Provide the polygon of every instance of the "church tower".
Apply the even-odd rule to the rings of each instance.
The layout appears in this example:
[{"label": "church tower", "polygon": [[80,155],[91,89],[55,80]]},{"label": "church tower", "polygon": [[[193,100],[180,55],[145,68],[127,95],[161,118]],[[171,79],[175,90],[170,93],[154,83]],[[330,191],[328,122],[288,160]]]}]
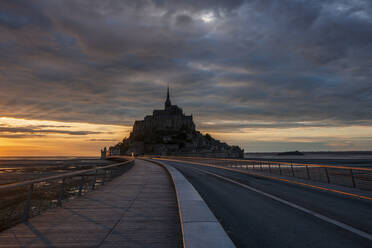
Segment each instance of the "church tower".
[{"label": "church tower", "polygon": [[168,85],[167,92],[167,97],[165,103],[165,108],[166,110],[170,108],[171,107],[171,103],[169,93],[169,87]]}]

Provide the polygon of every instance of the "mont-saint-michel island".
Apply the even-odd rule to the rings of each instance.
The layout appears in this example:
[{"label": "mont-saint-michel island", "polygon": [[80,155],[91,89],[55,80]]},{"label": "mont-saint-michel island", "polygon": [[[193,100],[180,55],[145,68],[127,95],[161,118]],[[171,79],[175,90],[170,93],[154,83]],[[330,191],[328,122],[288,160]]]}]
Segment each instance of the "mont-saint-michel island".
[{"label": "mont-saint-michel island", "polygon": [[153,115],[148,115],[142,120],[137,120],[134,122],[133,129],[129,136],[123,139],[123,141],[108,149],[104,148],[101,152],[101,156],[110,155],[166,155],[189,156],[217,157],[222,158],[243,158],[244,150],[237,146],[231,146],[225,143],[215,139],[207,133],[205,135],[196,130],[192,115],[186,115],[180,107],[171,103],[170,91],[168,86],[164,105],[164,109],[158,110],[153,110]]},{"label": "mont-saint-michel island", "polygon": [[307,248],[372,248],[372,0],[115,0],[0,0],[0,248]]}]

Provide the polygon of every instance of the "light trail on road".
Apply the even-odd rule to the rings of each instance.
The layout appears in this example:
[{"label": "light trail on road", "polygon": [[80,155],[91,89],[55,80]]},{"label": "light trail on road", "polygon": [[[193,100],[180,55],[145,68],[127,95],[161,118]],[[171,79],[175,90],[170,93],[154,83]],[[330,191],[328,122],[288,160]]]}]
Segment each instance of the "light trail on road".
[{"label": "light trail on road", "polygon": [[372,247],[372,211],[372,201],[332,192],[276,180],[247,173],[229,168],[219,168],[215,166],[196,164],[189,162],[164,160],[162,161],[178,169],[190,181],[206,202],[231,238],[237,247],[278,247],[282,248],[297,247],[310,247],[314,248],[333,247],[341,248]]},{"label": "light trail on road", "polygon": [[192,168],[193,170],[197,170],[224,180],[238,185],[242,187],[260,194],[265,196],[282,203],[286,205],[297,209],[311,215],[316,217],[322,220],[333,224],[348,231],[352,232],[362,237],[372,241],[372,235],[363,231],[362,231],[351,226],[338,221],[323,215],[293,203],[278,197],[267,193],[257,189],[231,179],[220,175],[196,168]]}]

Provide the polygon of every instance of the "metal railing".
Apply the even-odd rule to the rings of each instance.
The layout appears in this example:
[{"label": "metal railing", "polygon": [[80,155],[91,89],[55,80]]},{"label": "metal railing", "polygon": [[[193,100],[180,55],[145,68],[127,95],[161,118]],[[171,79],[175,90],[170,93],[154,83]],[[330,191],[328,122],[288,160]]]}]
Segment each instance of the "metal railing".
[{"label": "metal railing", "polygon": [[38,179],[4,185],[0,185],[0,231],[23,221],[27,222],[30,217],[38,215],[49,208],[56,207],[60,207],[65,200],[69,200],[83,195],[95,189],[116,177],[121,175],[134,164],[134,160],[127,161],[104,166],[56,175]]},{"label": "metal railing", "polygon": [[193,162],[197,162],[222,166],[243,170],[249,170],[257,173],[272,174],[316,181],[332,184],[356,188],[365,190],[372,191],[372,168],[341,166],[325,165],[305,163],[283,162],[263,160],[228,159],[193,157],[165,157],[170,158]]}]

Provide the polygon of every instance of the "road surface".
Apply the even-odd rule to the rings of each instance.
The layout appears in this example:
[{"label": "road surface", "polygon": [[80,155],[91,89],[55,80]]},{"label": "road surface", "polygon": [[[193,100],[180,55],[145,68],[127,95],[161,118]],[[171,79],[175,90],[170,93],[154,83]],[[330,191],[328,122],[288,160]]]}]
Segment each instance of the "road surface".
[{"label": "road surface", "polygon": [[281,247],[285,248],[294,247],[335,247],[339,248],[350,247],[372,247],[372,201],[356,199],[330,192],[321,191],[244,174],[227,170],[186,163],[175,162],[163,160],[163,162],[173,166],[180,170],[202,196],[231,238],[237,247]]}]

